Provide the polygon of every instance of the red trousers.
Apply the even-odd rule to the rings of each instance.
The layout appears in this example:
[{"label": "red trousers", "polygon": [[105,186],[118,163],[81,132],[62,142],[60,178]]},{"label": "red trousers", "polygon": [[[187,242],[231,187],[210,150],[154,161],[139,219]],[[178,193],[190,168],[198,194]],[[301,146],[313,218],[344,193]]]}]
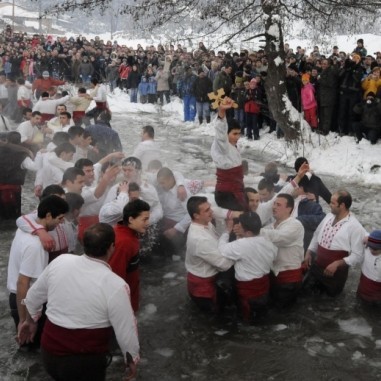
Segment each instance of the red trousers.
[{"label": "red trousers", "polygon": [[307,110],[304,110],[304,117],[305,119],[309,124],[312,128],[317,128],[318,124],[317,117],[317,108],[315,107]]}]

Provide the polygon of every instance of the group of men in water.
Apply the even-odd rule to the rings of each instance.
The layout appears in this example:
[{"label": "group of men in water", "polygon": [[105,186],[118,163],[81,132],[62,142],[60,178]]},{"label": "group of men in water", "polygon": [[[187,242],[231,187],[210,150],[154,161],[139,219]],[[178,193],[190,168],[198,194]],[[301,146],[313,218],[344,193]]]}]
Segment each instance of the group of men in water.
[{"label": "group of men in water", "polygon": [[[273,165],[268,166],[257,190],[244,186],[244,164],[236,146],[241,133],[240,124],[226,116],[234,102],[226,96],[219,106],[214,124],[216,132],[211,149],[211,155],[217,169],[214,195],[203,191],[208,182],[185,179],[182,174],[161,165],[162,156],[152,126],[142,128],[142,140],[129,158],[119,151],[102,155],[96,163],[90,160],[91,138],[82,127],[74,126],[55,132],[49,148],[40,152],[40,165],[26,154],[27,147],[9,139],[0,148],[11,150],[17,158],[12,165],[22,171],[28,168],[38,170],[37,179],[46,176],[38,191],[40,201],[36,212],[17,218],[18,229],[10,250],[7,286],[10,294],[9,301],[20,345],[34,341],[34,345],[41,345],[43,360],[48,373],[56,380],[104,380],[108,359],[108,344],[113,332],[125,357],[130,380],[136,375],[136,365],[139,359],[139,345],[134,314],[139,310],[139,252],[154,235],[153,250],[162,253],[175,253],[185,247],[185,265],[187,272],[187,289],[192,300],[204,311],[221,314],[226,303],[235,303],[244,321],[253,322],[266,313],[269,303],[283,309],[295,301],[304,284],[334,297],[342,293],[350,267],[362,263],[358,294],[362,300],[374,304],[381,303],[381,231],[377,230],[368,234],[350,210],[353,201],[348,191],[338,190],[331,194],[318,177],[311,173],[308,161],[299,157],[295,163],[296,174],[282,182]],[[328,202],[331,210],[326,216],[319,203],[319,197]],[[78,241],[83,245],[84,255],[76,256]],[[12,189],[5,193],[11,199]]]}]

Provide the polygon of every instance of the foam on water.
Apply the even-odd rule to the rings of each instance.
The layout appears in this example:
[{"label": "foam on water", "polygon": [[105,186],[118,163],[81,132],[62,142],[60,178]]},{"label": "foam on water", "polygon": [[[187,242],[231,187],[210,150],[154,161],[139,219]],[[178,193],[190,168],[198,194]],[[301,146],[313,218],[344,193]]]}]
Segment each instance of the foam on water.
[{"label": "foam on water", "polygon": [[348,333],[355,335],[372,338],[372,328],[364,318],[351,318],[353,319],[343,320],[338,320],[338,323],[341,330]]}]

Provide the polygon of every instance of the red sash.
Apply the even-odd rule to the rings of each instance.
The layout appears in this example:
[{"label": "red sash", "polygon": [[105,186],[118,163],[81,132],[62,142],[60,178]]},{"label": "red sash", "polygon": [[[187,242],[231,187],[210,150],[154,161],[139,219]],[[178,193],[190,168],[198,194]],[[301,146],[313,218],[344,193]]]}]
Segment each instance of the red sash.
[{"label": "red sash", "polygon": [[[32,105],[30,100],[18,100],[17,103],[20,108],[30,108],[31,106]],[[24,105],[25,104],[27,105]]]},{"label": "red sash", "polygon": [[42,118],[41,120],[43,124],[44,123],[48,121],[54,117],[56,115],[52,114],[43,113],[41,114]]},{"label": "red sash", "polygon": [[275,277],[274,278],[274,282],[278,285],[286,284],[291,283],[297,283],[302,282],[303,276],[303,272],[301,266],[300,268],[292,270],[287,270],[279,272],[277,276]]},{"label": "red sash", "polygon": [[360,279],[357,292],[357,295],[362,299],[369,302],[381,302],[381,282],[374,281],[368,278],[362,273]]},{"label": "red sash", "polygon": [[188,292],[191,296],[211,299],[216,302],[216,287],[215,283],[216,279],[216,275],[211,277],[203,278],[196,276],[188,272],[187,277]]},{"label": "red sash", "polygon": [[270,286],[269,275],[267,274],[260,278],[247,281],[236,281],[236,285],[238,294],[241,299],[252,299],[260,297],[268,293]]},{"label": "red sash", "polygon": [[319,244],[317,252],[317,256],[315,264],[319,267],[323,269],[324,269],[330,264],[337,260],[340,260],[348,256],[348,252],[343,250],[332,250],[321,247]]},{"label": "red sash", "polygon": [[85,115],[85,111],[73,111],[73,121],[76,123],[81,121],[81,120]]},{"label": "red sash", "polygon": [[102,110],[106,110],[107,108],[107,102],[96,102],[96,108]]},{"label": "red sash", "polygon": [[94,224],[99,222],[99,216],[97,215],[93,215],[95,216],[83,216],[79,217],[78,232],[78,239],[82,244],[83,239],[84,231],[90,226]]},{"label": "red sash", "polygon": [[17,195],[19,195],[20,194],[22,189],[20,185],[8,184],[0,184],[0,204],[5,205],[16,205],[18,199]]},{"label": "red sash", "polygon": [[245,320],[249,320],[250,316],[251,309],[250,302],[268,294],[270,286],[270,278],[268,274],[260,278],[249,281],[236,281],[236,286],[242,311],[243,316]]},{"label": "red sash", "polygon": [[113,332],[112,327],[93,329],[69,329],[58,326],[54,324],[47,318],[44,327],[41,340],[41,347],[51,354],[59,356],[78,354],[100,354],[108,352],[109,348],[109,342]]},{"label": "red sash", "polygon": [[223,192],[233,193],[235,197],[242,206],[246,209],[246,201],[244,193],[244,189],[243,178],[244,178],[243,169],[242,165],[236,167],[228,169],[223,169],[217,168],[216,174],[217,176],[217,181],[215,189],[216,191]]}]

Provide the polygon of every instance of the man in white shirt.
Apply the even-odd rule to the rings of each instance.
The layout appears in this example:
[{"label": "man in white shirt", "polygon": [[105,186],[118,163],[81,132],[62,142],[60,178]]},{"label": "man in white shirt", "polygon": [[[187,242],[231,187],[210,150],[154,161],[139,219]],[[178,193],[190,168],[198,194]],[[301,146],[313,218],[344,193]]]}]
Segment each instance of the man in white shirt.
[{"label": "man in white shirt", "polygon": [[40,98],[36,103],[33,108],[33,111],[37,111],[41,112],[42,116],[42,123],[43,123],[54,118],[57,107],[58,106],[68,101],[70,97],[71,96],[67,96],[59,99],[50,99],[49,97],[49,93],[47,92],[43,92]]},{"label": "man in white shirt", "polygon": [[[38,237],[22,231],[18,228],[10,250],[8,269],[7,288],[10,293],[9,300],[11,311],[17,330],[19,330],[22,324],[26,319],[26,310],[25,306],[22,302],[26,295],[28,290],[32,284],[40,275],[48,263],[48,254],[44,249]],[[68,210],[68,206],[65,200],[57,196],[51,195],[40,202],[37,212],[38,216],[36,222],[41,225],[48,231],[52,230],[63,221],[64,215]]]},{"label": "man in white shirt", "polygon": [[42,127],[40,130],[41,118],[42,120],[41,113],[38,111],[33,112],[30,120],[23,122],[18,126],[17,130],[21,135],[21,142],[31,147],[33,151],[37,151],[42,145],[44,137],[43,134],[44,130]]},{"label": "man in white shirt", "polygon": [[291,195],[284,193],[279,193],[276,197],[273,206],[273,215],[275,222],[268,227],[261,230],[261,235],[272,242],[278,249],[278,253],[273,265],[273,276],[271,279],[271,292],[276,304],[280,307],[284,307],[294,302],[298,295],[302,282],[302,263],[304,255],[303,241],[304,233],[303,225],[296,219],[291,216],[294,206],[294,200]]},{"label": "man in white shirt", "polygon": [[29,291],[24,300],[28,313],[27,321],[22,325],[18,338],[21,343],[32,340],[42,305],[47,301],[46,320],[41,342],[41,351],[45,368],[51,377],[56,380],[91,380],[104,381],[109,360],[109,344],[114,333],[126,362],[126,367],[130,372],[128,379],[136,378],[136,365],[139,360],[139,346],[136,321],[131,307],[129,287],[124,280],[112,272],[110,267],[107,263],[114,251],[115,234],[112,228],[105,224],[95,224],[87,230],[84,237],[84,256],[63,254],[50,264]]},{"label": "man in white shirt", "polygon": [[347,279],[349,267],[362,262],[364,254],[364,247],[363,240],[366,235],[366,231],[350,210],[352,203],[352,198],[349,192],[345,190],[339,190],[332,195],[330,204],[331,210],[316,229],[311,242],[305,256],[305,263],[307,267],[311,267],[310,272],[317,287],[331,296],[335,296],[341,293],[345,285]]},{"label": "man in white shirt", "polygon": [[273,263],[277,255],[277,248],[267,239],[259,235],[261,228],[261,221],[258,215],[254,212],[245,212],[239,216],[239,221],[243,231],[243,237],[229,243],[229,234],[227,231],[221,236],[218,248],[221,254],[225,257],[234,261],[235,276],[237,293],[242,314],[245,321],[252,322],[265,312],[269,298],[270,284],[270,279],[269,274],[272,268]]},{"label": "man in white shirt", "polygon": [[211,206],[206,197],[196,196],[191,196],[187,203],[187,209],[192,221],[188,233],[187,239],[185,265],[187,272],[187,282],[188,292],[191,298],[200,309],[207,312],[220,312],[225,302],[222,291],[216,285],[217,277],[218,273],[229,270],[233,265],[233,261],[222,256],[218,249],[218,242],[219,238],[215,228],[212,224],[213,214]]},{"label": "man in white shirt", "polygon": [[153,160],[161,160],[161,153],[159,145],[153,140],[155,135],[153,127],[148,125],[142,128],[142,140],[136,147],[134,151],[132,156],[139,158],[142,162],[143,170],[146,171],[149,163]]},{"label": "man in white shirt", "polygon": [[113,160],[118,160],[125,156],[120,152],[115,152],[105,157],[95,164],[90,159],[80,159],[75,163],[75,167],[83,170],[85,185],[82,190],[81,194],[84,199],[84,203],[79,218],[78,235],[78,239],[82,241],[84,230],[89,226],[95,223],[99,222],[99,213],[109,190],[120,170],[120,168],[116,165],[109,165],[102,173],[102,166],[107,163],[109,163]]},{"label": "man in white shirt", "polygon": [[214,122],[215,126],[215,137],[211,147],[211,156],[217,168],[217,180],[215,194],[215,198],[217,205],[223,208],[240,211],[247,209],[247,205],[244,193],[244,187],[243,180],[244,176],[241,155],[236,146],[240,137],[241,128],[238,122],[233,119],[227,122],[226,117],[226,110],[233,108],[233,102],[230,98],[225,97],[218,110],[218,116]]},{"label": "man in white shirt", "polygon": [[92,90],[90,93],[90,97],[96,102],[96,107],[87,112],[86,116],[83,120],[86,126],[90,125],[90,119],[94,117],[94,122],[96,125],[98,117],[103,111],[108,110],[107,97],[107,91],[106,87],[102,84],[94,77],[91,81]]}]

